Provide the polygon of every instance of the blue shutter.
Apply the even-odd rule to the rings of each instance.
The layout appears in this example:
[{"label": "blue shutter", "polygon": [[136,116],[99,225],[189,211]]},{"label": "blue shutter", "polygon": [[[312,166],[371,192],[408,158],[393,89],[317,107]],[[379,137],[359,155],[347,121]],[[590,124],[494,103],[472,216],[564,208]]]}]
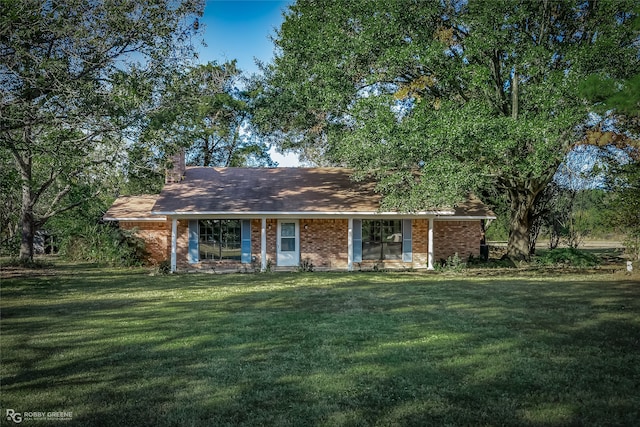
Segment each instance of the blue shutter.
[{"label": "blue shutter", "polygon": [[403,240],[402,249],[402,256],[403,262],[412,262],[412,219],[404,219],[402,226],[402,236]]},{"label": "blue shutter", "polygon": [[241,263],[251,263],[251,220],[242,220],[241,227]]},{"label": "blue shutter", "polygon": [[190,264],[199,263],[199,239],[198,220],[189,220],[188,227],[188,237],[189,235],[188,244],[188,261]]},{"label": "blue shutter", "polygon": [[353,262],[362,262],[362,220],[358,219],[353,219],[352,241],[353,253]]}]

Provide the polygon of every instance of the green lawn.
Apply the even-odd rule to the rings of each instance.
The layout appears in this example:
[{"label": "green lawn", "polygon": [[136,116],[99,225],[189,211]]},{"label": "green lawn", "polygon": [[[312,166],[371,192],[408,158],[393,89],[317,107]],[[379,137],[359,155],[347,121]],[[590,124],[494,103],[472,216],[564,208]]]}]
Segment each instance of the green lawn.
[{"label": "green lawn", "polygon": [[554,277],[464,277],[417,273],[308,273],[151,276],[140,270],[110,270],[79,266],[59,266],[57,274],[1,280],[1,366],[0,423],[7,423],[5,412],[72,411],[72,420],[54,425],[203,425],[327,425],[637,425],[640,421],[640,284],[636,278],[609,274],[587,275],[567,274]]}]

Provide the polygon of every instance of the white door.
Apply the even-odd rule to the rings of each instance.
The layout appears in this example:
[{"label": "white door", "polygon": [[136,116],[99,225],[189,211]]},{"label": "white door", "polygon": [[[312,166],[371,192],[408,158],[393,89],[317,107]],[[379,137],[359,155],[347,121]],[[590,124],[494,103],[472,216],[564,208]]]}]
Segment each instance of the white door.
[{"label": "white door", "polygon": [[299,224],[297,220],[278,220],[277,241],[277,266],[299,266]]}]

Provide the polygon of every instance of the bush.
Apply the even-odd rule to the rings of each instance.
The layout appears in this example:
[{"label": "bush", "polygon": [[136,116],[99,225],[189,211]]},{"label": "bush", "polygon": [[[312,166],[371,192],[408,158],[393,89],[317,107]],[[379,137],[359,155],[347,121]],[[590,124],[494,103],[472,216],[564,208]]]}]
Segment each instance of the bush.
[{"label": "bush", "polygon": [[298,269],[299,272],[313,272],[314,270],[314,266],[310,259],[311,258],[304,258],[306,259],[302,260]]},{"label": "bush", "polygon": [[7,237],[0,241],[0,256],[14,256],[19,253],[20,247],[20,243],[21,238],[20,234],[16,234],[11,237]]},{"label": "bush", "polygon": [[453,256],[449,256],[446,260],[441,262],[440,266],[436,266],[436,269],[440,271],[460,272],[468,266],[459,256],[457,252]]},{"label": "bush", "polygon": [[636,260],[640,260],[640,230],[635,230],[635,232],[630,232],[626,237],[624,241],[625,251],[631,258]]},{"label": "bush", "polygon": [[557,248],[542,253],[534,259],[538,265],[547,266],[561,266],[584,267],[594,267],[600,265],[600,259],[596,256],[588,252],[574,248]]},{"label": "bush", "polygon": [[143,240],[135,236],[134,231],[124,230],[107,225],[96,225],[85,226],[73,234],[65,237],[60,246],[60,255],[69,260],[94,262],[111,266],[138,266],[143,264],[145,256],[145,249]]},{"label": "bush", "polygon": [[170,260],[163,260],[157,267],[158,274],[167,275],[171,273],[171,265]]}]

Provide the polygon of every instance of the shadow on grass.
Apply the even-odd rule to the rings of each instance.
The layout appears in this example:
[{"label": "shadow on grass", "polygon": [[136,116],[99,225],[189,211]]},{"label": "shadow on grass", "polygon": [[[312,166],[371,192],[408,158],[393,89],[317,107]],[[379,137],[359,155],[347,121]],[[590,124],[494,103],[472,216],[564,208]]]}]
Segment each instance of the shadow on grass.
[{"label": "shadow on grass", "polygon": [[520,425],[632,424],[640,420],[638,382],[640,375],[640,290],[636,281],[599,278],[470,280],[416,275],[354,274],[197,275],[149,277],[136,272],[94,270],[82,275],[66,275],[2,284],[2,407],[19,410],[74,411],[70,425],[351,425],[499,424]]}]

